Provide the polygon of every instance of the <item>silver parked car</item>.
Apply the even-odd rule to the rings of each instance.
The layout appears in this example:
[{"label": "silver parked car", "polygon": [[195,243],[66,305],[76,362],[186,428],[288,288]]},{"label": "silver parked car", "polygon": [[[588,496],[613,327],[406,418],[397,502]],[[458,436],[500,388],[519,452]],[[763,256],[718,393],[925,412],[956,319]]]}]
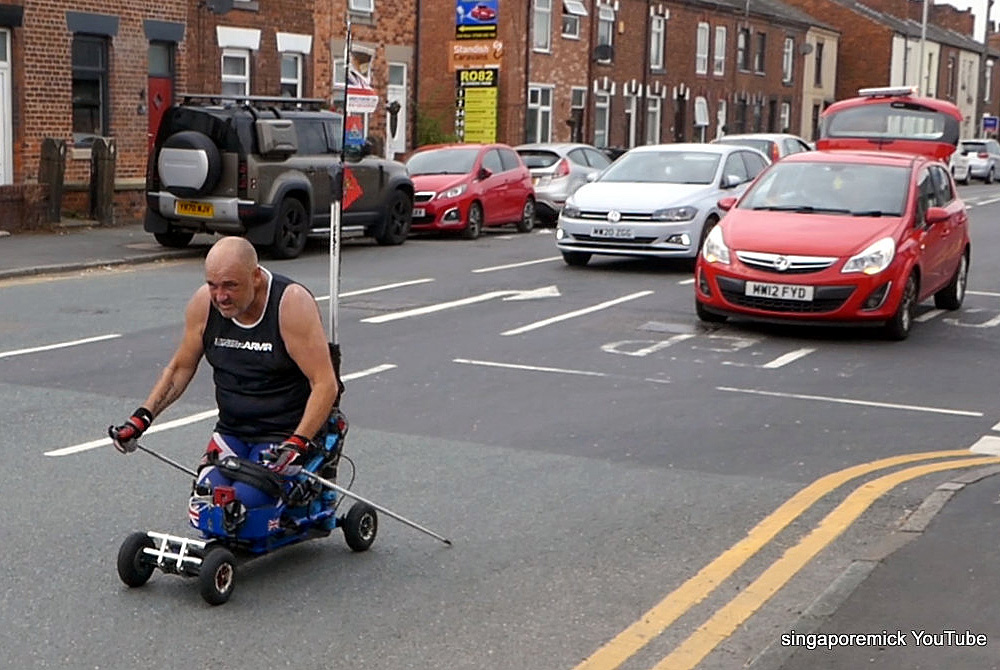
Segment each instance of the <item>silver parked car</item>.
[{"label": "silver parked car", "polygon": [[723,213],[718,207],[718,199],[728,196],[739,196],[770,162],[760,151],[744,146],[693,143],[650,145],[631,149],[600,174],[594,181],[583,186],[568,198],[558,219],[556,241],[565,261],[568,265],[585,265],[593,254],[666,257],[695,258],[708,232],[722,217]]},{"label": "silver parked car", "polygon": [[581,186],[611,163],[610,159],[602,152],[590,145],[574,143],[531,143],[514,147],[531,173],[536,195],[536,217],[547,223],[554,223],[567,198]]},{"label": "silver parked car", "polygon": [[759,150],[767,156],[773,162],[790,154],[814,150],[802,137],[785,133],[747,133],[745,134],[731,134],[715,139],[712,143],[718,143],[749,146]]},{"label": "silver parked car", "polygon": [[993,139],[969,139],[960,141],[959,150],[968,157],[971,176],[976,179],[980,179],[989,184],[1000,178],[1000,143]]}]

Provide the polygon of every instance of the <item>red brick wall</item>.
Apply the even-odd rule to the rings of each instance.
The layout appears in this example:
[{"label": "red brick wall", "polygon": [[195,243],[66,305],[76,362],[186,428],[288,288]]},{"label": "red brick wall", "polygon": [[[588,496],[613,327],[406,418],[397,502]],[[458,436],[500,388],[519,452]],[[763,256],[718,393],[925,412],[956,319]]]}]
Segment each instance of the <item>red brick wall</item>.
[{"label": "red brick wall", "polygon": [[[974,32],[975,17],[971,9],[961,10],[953,6],[945,4],[929,4],[929,23],[951,29],[962,34],[973,36]],[[916,5],[919,9],[917,14],[911,18],[922,22],[922,2],[911,1],[911,5]]]},{"label": "red brick wall", "polygon": [[4,213],[2,225],[2,229],[8,232],[16,232],[41,228],[45,227],[45,212],[48,187],[43,185],[35,184],[0,185],[0,210]]}]

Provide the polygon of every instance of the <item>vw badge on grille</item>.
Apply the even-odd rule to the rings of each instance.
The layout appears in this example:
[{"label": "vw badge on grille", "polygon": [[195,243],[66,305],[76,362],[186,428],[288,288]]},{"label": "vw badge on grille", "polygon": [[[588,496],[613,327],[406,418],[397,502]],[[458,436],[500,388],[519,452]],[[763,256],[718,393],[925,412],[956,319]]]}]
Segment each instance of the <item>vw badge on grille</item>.
[{"label": "vw badge on grille", "polygon": [[791,262],[787,257],[782,255],[783,256],[778,256],[774,259],[773,263],[774,269],[780,272],[783,272],[789,269]]},{"label": "vw badge on grille", "polygon": [[614,210],[610,210],[607,215],[607,220],[612,223],[618,223],[621,219],[621,212]]}]

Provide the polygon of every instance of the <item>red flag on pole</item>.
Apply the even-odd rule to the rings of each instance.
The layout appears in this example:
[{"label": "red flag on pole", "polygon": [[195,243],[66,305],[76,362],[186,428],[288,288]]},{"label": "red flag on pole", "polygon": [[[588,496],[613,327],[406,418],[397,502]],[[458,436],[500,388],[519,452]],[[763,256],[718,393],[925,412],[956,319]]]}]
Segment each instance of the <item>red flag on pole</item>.
[{"label": "red flag on pole", "polygon": [[343,175],[344,183],[343,202],[343,208],[348,209],[352,203],[359,199],[363,194],[363,190],[350,168],[344,168]]}]

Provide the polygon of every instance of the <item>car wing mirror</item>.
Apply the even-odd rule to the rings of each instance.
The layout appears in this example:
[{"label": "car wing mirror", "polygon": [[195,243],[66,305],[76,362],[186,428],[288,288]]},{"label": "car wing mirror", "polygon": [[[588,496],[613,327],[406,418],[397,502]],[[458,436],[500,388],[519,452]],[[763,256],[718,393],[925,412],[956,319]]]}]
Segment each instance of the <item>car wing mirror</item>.
[{"label": "car wing mirror", "polygon": [[925,217],[926,223],[931,225],[945,221],[950,218],[948,211],[944,207],[934,206],[927,209]]},{"label": "car wing mirror", "polygon": [[730,174],[728,175],[724,175],[721,182],[721,188],[726,189],[732,188],[744,182],[738,175]]},{"label": "car wing mirror", "polygon": [[737,201],[737,197],[733,196],[728,196],[718,200],[717,205],[720,210],[725,211],[729,211],[735,205]]},{"label": "car wing mirror", "polygon": [[596,181],[599,174],[599,172],[595,171],[596,172],[591,172],[586,175],[586,181],[589,183]]},{"label": "car wing mirror", "polygon": [[484,180],[490,177],[494,173],[485,167],[481,167],[476,175],[479,180]]}]

